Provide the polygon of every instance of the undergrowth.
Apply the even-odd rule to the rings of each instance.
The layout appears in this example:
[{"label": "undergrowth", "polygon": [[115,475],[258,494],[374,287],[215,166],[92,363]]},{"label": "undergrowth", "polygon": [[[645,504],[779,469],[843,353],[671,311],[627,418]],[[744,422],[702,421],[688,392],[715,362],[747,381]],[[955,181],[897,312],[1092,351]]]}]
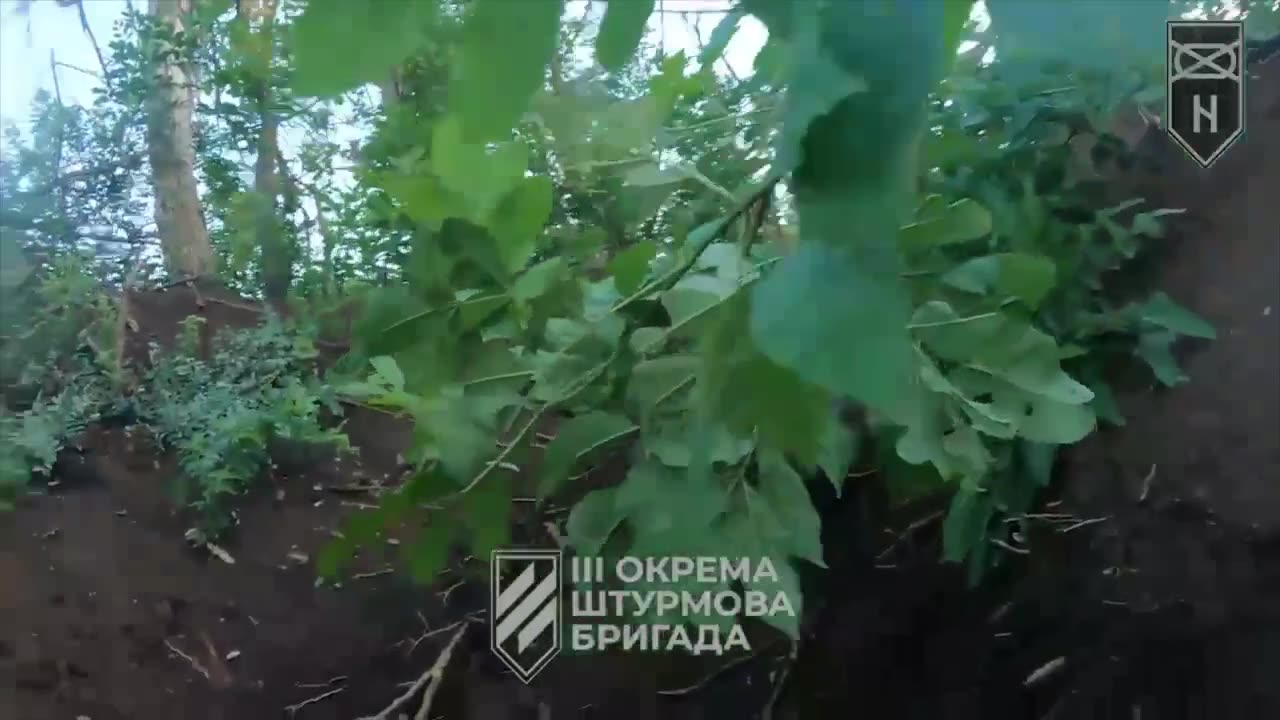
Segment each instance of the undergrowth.
[{"label": "undergrowth", "polygon": [[213,338],[211,358],[201,358],[198,326],[204,319],[194,315],[186,320],[174,349],[166,351],[152,345],[150,365],[133,393],[126,395],[88,347],[77,355],[77,371],[64,373],[54,365],[34,366],[38,372],[28,371],[26,381],[40,388],[28,408],[0,414],[0,498],[9,506],[34,477],[49,477],[61,452],[73,446],[82,432],[94,422],[107,420],[146,427],[162,449],[176,453],[180,475],[172,480],[176,498],[196,511],[199,537],[211,539],[226,531],[232,520],[230,501],[248,489],[268,464],[273,443],[329,444],[339,450],[350,449],[345,434],[329,426],[322,414],[342,415],[333,390],[319,379],[316,363],[318,352],[309,334],[272,316],[257,328],[223,331]]}]

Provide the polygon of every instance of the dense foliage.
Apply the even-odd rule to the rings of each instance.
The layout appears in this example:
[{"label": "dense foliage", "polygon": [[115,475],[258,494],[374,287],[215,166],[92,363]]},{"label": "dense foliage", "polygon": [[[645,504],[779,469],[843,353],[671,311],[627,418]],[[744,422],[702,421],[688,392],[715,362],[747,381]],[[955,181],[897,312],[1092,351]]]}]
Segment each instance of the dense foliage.
[{"label": "dense foliage", "polygon": [[[577,501],[563,530],[570,545],[583,554],[771,556],[795,608],[802,607],[795,561],[823,565],[819,521],[805,479],[823,476],[839,493],[852,467],[871,464],[897,499],[944,492],[952,498],[944,529],[946,559],[967,564],[975,581],[1017,547],[1059,448],[1083,440],[1102,420],[1120,424],[1104,372],[1120,357],[1141,360],[1163,385],[1185,382],[1169,348],[1181,336],[1212,338],[1214,330],[1165,295],[1105,292],[1107,278],[1161,238],[1171,209],[1107,198],[1104,174],[1136,160],[1131,139],[1114,136],[1116,112],[1162,105],[1163,21],[1185,5],[987,2],[992,31],[974,26],[971,1],[868,3],[741,0],[693,52],[668,52],[645,28],[662,11],[653,0],[567,7],[561,0],[372,3],[284,2],[264,21],[207,1],[165,48],[194,70],[200,195],[222,279],[248,296],[282,297],[323,324],[336,306],[361,308],[352,350],[325,384],[314,378],[311,347],[275,325],[231,337],[211,359],[180,352],[156,361],[130,402],[163,443],[175,448],[199,509],[218,509],[257,474],[273,436],[328,442],[318,409],[340,397],[406,414],[414,421],[413,474],[375,510],[357,517],[325,558],[330,573],[354,545],[374,540],[386,523],[433,508],[407,552],[414,574],[430,578],[455,542],[479,556],[508,542],[515,471],[540,452],[539,498],[581,496],[580,472],[607,451],[628,454],[627,479]],[[15,388],[51,382],[62,394],[42,395],[2,421],[21,456],[5,457],[3,485],[52,463],[61,444],[96,415],[80,405],[122,385],[115,306],[98,284],[69,287],[57,270],[93,241],[106,283],[143,283],[155,254],[139,216],[143,136],[127,110],[150,83],[158,26],[135,13],[120,21],[94,108],[69,108],[45,95],[34,106],[32,139],[3,163],[5,294],[42,293],[35,319],[5,315],[5,382]],[[111,377],[108,389],[87,395],[72,377],[9,371],[73,349],[96,328],[112,328],[82,359]],[[750,19],[769,31],[749,73],[718,72],[735,31]],[[1254,4],[1250,28],[1275,23],[1276,5]],[[534,439],[546,418],[561,419],[545,451]],[[838,412],[847,403],[864,411],[852,427]],[[110,182],[77,184],[75,177],[102,172]],[[797,637],[795,618],[779,617],[780,630]]]}]

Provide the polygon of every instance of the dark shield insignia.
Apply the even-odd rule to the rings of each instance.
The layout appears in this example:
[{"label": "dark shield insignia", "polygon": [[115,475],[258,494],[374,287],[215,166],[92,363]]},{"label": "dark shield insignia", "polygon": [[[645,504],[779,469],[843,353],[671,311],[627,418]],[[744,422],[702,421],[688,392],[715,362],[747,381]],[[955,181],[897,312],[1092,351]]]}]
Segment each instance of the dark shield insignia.
[{"label": "dark shield insignia", "polygon": [[1209,22],[1169,21],[1167,32],[1167,69],[1168,77],[1166,126],[1171,137],[1203,167],[1208,168],[1244,133],[1245,81],[1245,56],[1243,22]]}]

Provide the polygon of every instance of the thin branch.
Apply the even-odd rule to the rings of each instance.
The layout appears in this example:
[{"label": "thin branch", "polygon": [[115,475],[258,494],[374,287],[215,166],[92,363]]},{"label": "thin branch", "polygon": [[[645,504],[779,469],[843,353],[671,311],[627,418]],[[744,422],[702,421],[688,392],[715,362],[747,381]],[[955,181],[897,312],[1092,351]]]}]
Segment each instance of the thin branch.
[{"label": "thin branch", "polygon": [[412,686],[377,714],[361,718],[358,720],[389,720],[395,716],[398,711],[419,693],[423,692],[423,699],[414,720],[426,720],[428,712],[440,685],[446,668],[458,643],[470,625],[464,622],[458,628],[432,667],[415,681]]},{"label": "thin branch", "polygon": [[338,687],[295,704],[289,705],[284,708],[290,717],[295,716],[299,710],[308,705],[319,702],[345,691],[345,687]]},{"label": "thin branch", "polygon": [[96,78],[102,78],[101,74],[96,71],[91,70],[69,63],[58,61],[56,64],[61,67],[65,67]]},{"label": "thin branch", "polygon": [[[107,67],[106,61],[95,35],[90,27],[84,7],[83,0],[76,1],[79,18],[82,29],[89,38],[102,69],[102,80],[110,93],[114,93]],[[130,11],[132,11],[132,7],[130,3]]]}]

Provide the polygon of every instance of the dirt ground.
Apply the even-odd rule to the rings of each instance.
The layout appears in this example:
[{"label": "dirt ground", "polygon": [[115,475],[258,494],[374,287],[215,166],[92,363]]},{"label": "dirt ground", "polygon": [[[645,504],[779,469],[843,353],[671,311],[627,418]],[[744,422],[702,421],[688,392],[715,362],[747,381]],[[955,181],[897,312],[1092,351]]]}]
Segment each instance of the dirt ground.
[{"label": "dirt ground", "polygon": [[[933,509],[915,506],[881,517],[869,492],[821,499],[830,570],[815,580],[822,600],[805,621],[804,643],[794,665],[772,650],[715,674],[721,660],[562,655],[528,688],[505,672],[488,650],[487,628],[473,622],[449,665],[431,717],[451,720],[692,719],[743,720],[771,705],[774,720],[838,718],[1220,720],[1280,718],[1280,257],[1280,71],[1254,91],[1247,136],[1211,172],[1201,173],[1175,150],[1158,179],[1144,181],[1143,192],[1161,205],[1188,208],[1188,219],[1170,243],[1157,284],[1219,327],[1219,340],[1186,352],[1191,383],[1166,392],[1141,388],[1120,397],[1129,424],[1088,441],[1065,461],[1059,490],[1061,507],[1083,518],[1106,518],[1074,532],[1046,537],[1027,563],[1012,565],[980,591],[967,591],[956,570],[937,565],[938,523],[923,523],[883,562],[888,542]],[[59,462],[54,485],[0,519],[0,717],[18,720],[348,719],[375,714],[434,663],[450,633],[441,629],[485,608],[488,590],[457,566],[433,588],[414,588],[387,571],[387,558],[366,550],[342,587],[316,586],[313,557],[361,498],[331,491],[361,476],[393,481],[409,428],[389,416],[354,409],[346,424],[360,459],[277,468],[241,506],[239,525],[226,545],[234,565],[183,545],[187,524],[167,494],[174,462],[155,451],[140,429],[95,427]],[[171,338],[180,319],[202,306],[212,328],[256,323],[258,312],[228,294],[178,287],[130,299],[139,327],[128,354],[140,361],[147,334]]]}]

